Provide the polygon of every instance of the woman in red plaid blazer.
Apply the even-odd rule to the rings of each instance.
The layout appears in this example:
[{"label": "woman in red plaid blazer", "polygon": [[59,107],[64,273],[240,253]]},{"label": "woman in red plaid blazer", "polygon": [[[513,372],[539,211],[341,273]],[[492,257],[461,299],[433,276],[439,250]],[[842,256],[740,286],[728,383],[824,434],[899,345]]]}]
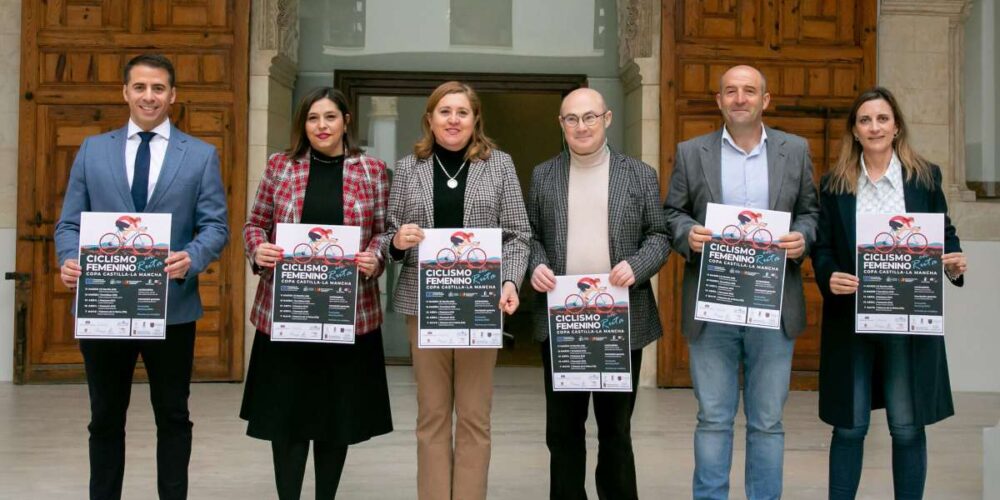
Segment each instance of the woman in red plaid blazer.
[{"label": "woman in red plaid blazer", "polygon": [[[344,94],[331,88],[320,88],[305,96],[299,106],[293,126],[290,151],[271,155],[243,233],[246,253],[260,279],[250,318],[257,330],[253,345],[240,417],[248,421],[247,435],[271,441],[279,499],[299,498],[310,440],[313,442],[317,498],[334,498],[349,445],[392,431],[380,325],[382,320],[377,279],[384,267],[379,242],[384,229],[389,183],[383,161],[363,154],[345,130],[351,118]],[[355,344],[329,344],[270,341],[273,271],[284,250],[275,245],[275,223],[293,223],[360,226],[361,240],[357,261],[360,274],[357,303]]]}]

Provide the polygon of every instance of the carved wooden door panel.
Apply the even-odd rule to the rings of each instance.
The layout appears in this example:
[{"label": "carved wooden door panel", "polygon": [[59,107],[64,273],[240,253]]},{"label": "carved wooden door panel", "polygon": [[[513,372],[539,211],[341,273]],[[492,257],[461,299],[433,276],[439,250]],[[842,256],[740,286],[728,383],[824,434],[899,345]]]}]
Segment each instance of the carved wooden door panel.
[{"label": "carved wooden door panel", "polygon": [[24,2],[22,16],[22,45],[18,185],[18,238],[15,263],[21,279],[16,291],[15,378],[18,383],[83,380],[82,359],[73,336],[73,321],[69,311],[75,295],[61,284],[51,237],[62,206],[67,179],[76,152],[85,137],[124,126],[128,119],[128,109],[122,98],[122,68],[129,58],[143,52],[160,52],[172,60],[176,69],[178,96],[170,118],[180,129],[217,146],[229,207],[229,220],[235,241],[226,247],[221,259],[200,276],[200,291],[206,315],[197,324],[194,377],[198,380],[240,380],[243,371],[244,265],[238,236],[245,217],[247,80],[249,0],[151,0],[144,2],[121,0],[34,0]]},{"label": "carved wooden door panel", "polygon": [[[672,172],[677,143],[718,129],[723,124],[715,99],[721,75],[731,66],[748,63],[763,71],[772,101],[763,118],[767,125],[804,137],[809,142],[816,183],[836,160],[847,111],[856,94],[875,84],[876,2],[844,0],[662,0],[661,91],[661,181],[665,192]],[[659,349],[658,385],[668,387],[691,386],[686,342],[681,333],[681,284],[683,276],[682,259],[674,254],[660,273],[659,291],[661,320],[665,333]],[[792,382],[793,388],[816,389],[818,380],[821,298],[815,284],[811,265],[807,262],[803,269],[807,312],[807,329],[796,342]]]}]

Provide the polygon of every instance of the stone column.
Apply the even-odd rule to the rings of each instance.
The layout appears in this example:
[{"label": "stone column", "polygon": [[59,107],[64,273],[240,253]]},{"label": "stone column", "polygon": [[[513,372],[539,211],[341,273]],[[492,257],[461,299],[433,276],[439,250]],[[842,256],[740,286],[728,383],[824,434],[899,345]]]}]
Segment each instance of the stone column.
[{"label": "stone column", "polygon": [[972,0],[882,0],[879,19],[878,82],[896,95],[906,115],[915,147],[924,156],[941,166],[946,193],[952,200],[973,201],[976,194],[965,186],[964,106],[962,92],[962,70],[964,55],[963,24],[972,4]]},{"label": "stone column", "polygon": [[[371,96],[371,110],[369,114],[368,146],[367,153],[384,161],[390,169],[394,168],[397,153],[396,142],[396,137],[398,117],[398,96]],[[392,295],[389,291],[395,289],[395,280],[398,274],[400,266],[387,260],[385,270],[379,278],[379,288],[381,296],[381,302],[388,311],[392,305]]]},{"label": "stone column", "polygon": [[[650,165],[659,175],[660,127],[660,2],[651,0],[617,0],[620,75],[625,96],[625,110],[614,110],[616,120],[624,120],[625,154],[637,158]],[[657,370],[657,341],[644,348],[642,368],[639,378],[639,386],[655,387]],[[655,275],[652,284],[654,291],[658,289]]]},{"label": "stone column", "polygon": [[984,453],[982,469],[983,483],[983,494],[982,498],[985,500],[1000,500],[1000,477],[996,473],[1000,468],[1000,421],[997,426],[984,429],[983,436],[983,445]]},{"label": "stone column", "polygon": [[906,114],[914,145],[920,153],[941,167],[945,192],[949,202],[949,210],[953,224],[959,228],[962,241],[1000,241],[1000,227],[995,222],[1000,216],[1000,204],[976,201],[975,193],[966,187],[963,79],[964,43],[964,23],[974,0],[881,0],[878,34],[879,45],[878,62],[879,84],[888,87],[894,92]]},{"label": "stone column", "polygon": [[[0,201],[0,266],[7,272],[15,269],[17,199],[19,111],[20,102],[21,2],[12,0],[0,0],[0,68]],[[0,382],[9,382],[13,378],[14,314],[14,281],[1,281],[0,286]]]},{"label": "stone column", "polygon": [[[254,0],[252,5],[249,95],[249,121],[247,195],[248,205],[245,209],[249,211],[261,180],[269,155],[287,147],[289,142],[293,109],[292,95],[297,74],[298,18],[298,0]],[[245,290],[246,296],[246,353],[243,363],[247,363],[255,329],[249,322],[249,311],[253,304],[258,278],[250,270],[248,261],[247,266]],[[235,229],[233,244],[242,245],[242,232]]]},{"label": "stone column", "polygon": [[396,136],[398,116],[398,96],[393,96],[370,96],[372,107],[369,116],[369,153],[385,161],[389,169],[393,168],[396,159]]}]

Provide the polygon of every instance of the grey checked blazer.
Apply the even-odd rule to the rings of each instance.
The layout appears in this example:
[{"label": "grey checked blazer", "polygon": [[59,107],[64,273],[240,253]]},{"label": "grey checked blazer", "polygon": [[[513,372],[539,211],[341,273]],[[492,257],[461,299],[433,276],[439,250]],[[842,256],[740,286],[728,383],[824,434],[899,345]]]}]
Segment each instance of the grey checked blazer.
[{"label": "grey checked blazer", "polygon": [[[630,288],[630,303],[631,349],[640,349],[663,335],[650,279],[657,273],[667,258],[670,250],[666,219],[661,207],[658,182],[655,171],[644,163],[611,150],[609,178],[609,240],[610,268],[623,260],[628,261],[637,280]],[[535,167],[528,202],[528,211],[532,232],[529,272],[544,263],[557,275],[565,275],[567,253],[569,156],[565,152]],[[548,336],[547,294],[537,294],[535,312],[535,338],[543,342]]]},{"label": "grey checked blazer", "polygon": [[[470,163],[464,198],[464,226],[471,228],[502,228],[502,281],[511,281],[519,288],[526,269],[529,250],[530,228],[520,187],[513,162],[507,153],[494,149],[487,160],[477,160]],[[396,165],[390,192],[385,230],[380,247],[383,254],[391,258],[390,247],[392,239],[402,224],[412,223],[422,228],[433,228],[433,163],[431,158],[420,160],[411,154],[399,160]],[[395,311],[408,315],[417,315],[418,275],[418,249],[414,247],[407,250],[403,262],[403,266],[394,295]]]},{"label": "grey checked blazer", "polygon": [[[688,235],[693,224],[704,225],[708,203],[722,203],[721,172],[721,141],[722,129],[678,144],[674,168],[664,209],[670,224],[673,248],[686,259],[683,278],[682,329],[684,336],[695,340],[701,333],[705,322],[694,320],[698,278],[700,271],[700,254],[691,252],[688,242]],[[790,231],[799,231],[804,237],[806,246],[803,256],[807,256],[815,240],[819,209],[816,187],[813,182],[813,170],[807,142],[803,138],[766,127],[769,209],[792,213]],[[805,307],[801,271],[802,258],[787,261],[782,310],[782,329],[789,338],[796,338],[805,329]]]}]

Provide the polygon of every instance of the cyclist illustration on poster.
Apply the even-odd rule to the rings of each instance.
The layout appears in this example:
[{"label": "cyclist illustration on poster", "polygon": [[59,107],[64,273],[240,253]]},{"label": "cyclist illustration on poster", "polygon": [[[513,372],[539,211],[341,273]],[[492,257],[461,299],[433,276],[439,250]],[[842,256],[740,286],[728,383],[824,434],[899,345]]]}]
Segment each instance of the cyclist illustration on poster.
[{"label": "cyclist illustration on poster", "polygon": [[778,247],[778,239],[788,232],[791,219],[790,213],[709,203],[707,208],[705,226],[713,231],[712,241],[706,243],[702,253],[695,314],[696,320],[779,330],[786,263],[786,251]]},{"label": "cyclist illustration on poster", "polygon": [[305,224],[277,223],[275,242],[284,252],[274,271],[273,312],[271,335],[272,341],[290,341],[353,344],[355,340],[355,321],[358,280],[356,257],[361,238],[360,227]]},{"label": "cyclist illustration on poster", "polygon": [[165,339],[166,325],[167,277],[164,271],[166,259],[170,250],[171,215],[151,213],[130,214],[98,212],[83,212],[81,216],[79,261],[82,269],[77,288],[75,338],[126,338]]},{"label": "cyclist illustration on poster", "polygon": [[419,247],[418,348],[502,348],[502,315],[498,306],[501,292],[501,266],[502,234],[500,229],[466,228],[439,229],[424,229],[425,237]]},{"label": "cyclist illustration on poster", "polygon": [[553,391],[631,391],[630,324],[628,288],[610,286],[607,274],[556,276],[556,287],[547,294],[552,375]]},{"label": "cyclist illustration on poster", "polygon": [[860,282],[856,296],[856,332],[861,333],[883,333],[943,335],[943,264],[944,218],[942,214],[920,213],[894,214],[880,214],[858,213],[857,218],[857,273]]}]

